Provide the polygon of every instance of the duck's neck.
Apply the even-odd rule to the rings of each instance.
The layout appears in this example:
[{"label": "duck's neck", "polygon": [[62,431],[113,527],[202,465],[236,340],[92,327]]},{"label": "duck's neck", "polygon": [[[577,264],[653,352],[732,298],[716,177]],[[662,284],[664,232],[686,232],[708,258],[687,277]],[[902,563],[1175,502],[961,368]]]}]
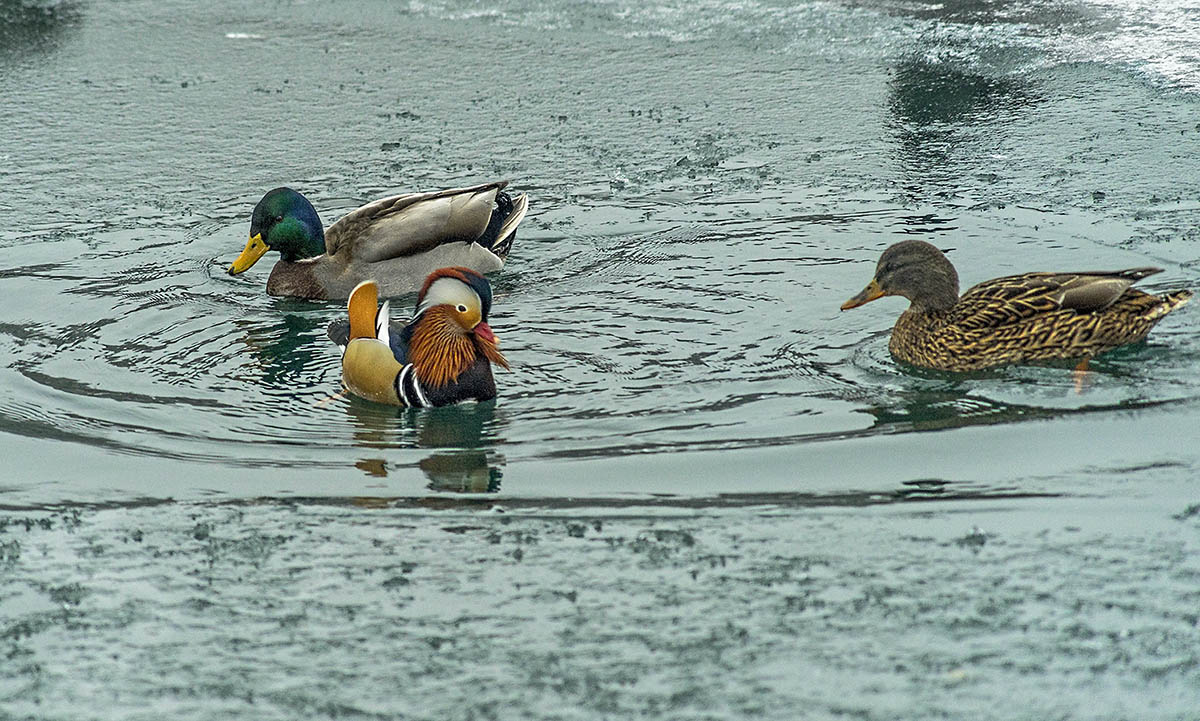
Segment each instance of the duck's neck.
[{"label": "duck's neck", "polygon": [[896,324],[897,329],[903,326],[920,329],[924,331],[943,325],[950,315],[948,311],[931,309],[914,304],[901,314]]},{"label": "duck's neck", "polygon": [[959,302],[959,286],[957,274],[952,264],[939,251],[937,256],[919,269],[920,273],[916,278],[908,277],[901,287],[908,291],[900,293],[911,301],[911,310],[920,313],[934,314],[948,311]]},{"label": "duck's neck", "polygon": [[948,272],[935,272],[928,275],[917,291],[903,294],[911,301],[910,312],[935,315],[941,313],[946,313],[958,303],[959,299],[957,276],[947,262]]},{"label": "duck's neck", "polygon": [[431,388],[442,387],[456,380],[475,363],[479,355],[474,339],[451,319],[447,310],[435,307],[423,312],[413,324],[408,349],[408,358],[422,384]]},{"label": "duck's neck", "polygon": [[270,237],[271,245],[279,249],[283,260],[290,262],[316,257],[325,254],[326,248],[323,229],[319,218],[314,213],[309,217],[289,217],[278,223],[272,228]]},{"label": "duck's neck", "polygon": [[929,296],[913,299],[907,312],[935,317],[945,316],[958,302],[958,294],[952,291],[948,295]]}]

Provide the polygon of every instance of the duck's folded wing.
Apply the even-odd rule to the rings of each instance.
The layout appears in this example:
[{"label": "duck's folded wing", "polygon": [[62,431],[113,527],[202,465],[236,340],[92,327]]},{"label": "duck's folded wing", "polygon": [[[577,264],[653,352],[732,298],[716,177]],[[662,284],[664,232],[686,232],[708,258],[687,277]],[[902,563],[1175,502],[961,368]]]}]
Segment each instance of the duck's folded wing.
[{"label": "duck's folded wing", "polygon": [[1093,271],[1073,273],[1033,273],[994,279],[975,286],[964,293],[953,312],[953,322],[963,329],[997,327],[1013,323],[1039,315],[1065,310],[1087,313],[1103,310],[1118,300],[1137,280],[1162,271],[1160,268],[1144,267],[1115,271]]},{"label": "duck's folded wing", "polygon": [[326,230],[326,250],[329,255],[339,257],[348,254],[358,261],[371,262],[414,255],[445,243],[475,241],[487,229],[496,201],[496,196],[507,184],[507,180],[465,188],[398,195],[378,200],[355,210],[335,222]]}]

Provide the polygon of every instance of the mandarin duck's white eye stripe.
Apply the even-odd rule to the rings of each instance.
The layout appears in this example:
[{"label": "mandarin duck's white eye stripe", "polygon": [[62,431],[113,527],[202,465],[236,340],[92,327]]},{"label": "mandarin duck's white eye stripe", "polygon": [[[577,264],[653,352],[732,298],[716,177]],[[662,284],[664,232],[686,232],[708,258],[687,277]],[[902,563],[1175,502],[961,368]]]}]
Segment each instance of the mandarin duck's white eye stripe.
[{"label": "mandarin duck's white eye stripe", "polygon": [[482,308],[482,303],[477,293],[468,285],[456,278],[444,277],[436,280],[430,286],[416,310],[414,318],[419,316],[431,307],[442,305],[449,305],[458,308],[460,312],[465,312],[471,308]]}]

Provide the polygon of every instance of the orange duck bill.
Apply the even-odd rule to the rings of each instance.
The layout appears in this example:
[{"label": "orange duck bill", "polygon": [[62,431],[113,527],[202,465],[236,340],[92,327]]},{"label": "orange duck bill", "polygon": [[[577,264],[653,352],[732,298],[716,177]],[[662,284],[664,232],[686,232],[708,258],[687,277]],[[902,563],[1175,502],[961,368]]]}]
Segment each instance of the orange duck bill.
[{"label": "orange duck bill", "polygon": [[885,292],[881,288],[876,280],[872,279],[872,281],[859,293],[848,300],[840,306],[842,311],[854,308],[884,296]]}]

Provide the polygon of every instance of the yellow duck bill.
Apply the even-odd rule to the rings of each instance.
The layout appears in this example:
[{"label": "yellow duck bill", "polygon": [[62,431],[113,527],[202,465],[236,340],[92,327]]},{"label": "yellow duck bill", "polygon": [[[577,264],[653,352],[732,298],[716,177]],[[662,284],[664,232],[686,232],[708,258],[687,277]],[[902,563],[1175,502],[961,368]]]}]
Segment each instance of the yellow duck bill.
[{"label": "yellow duck bill", "polygon": [[254,265],[269,249],[263,240],[261,234],[250,237],[244,249],[231,265],[228,270],[229,275],[236,275],[246,271]]},{"label": "yellow duck bill", "polygon": [[886,295],[874,278],[861,292],[851,298],[841,305],[841,310],[846,310],[857,307]]}]

